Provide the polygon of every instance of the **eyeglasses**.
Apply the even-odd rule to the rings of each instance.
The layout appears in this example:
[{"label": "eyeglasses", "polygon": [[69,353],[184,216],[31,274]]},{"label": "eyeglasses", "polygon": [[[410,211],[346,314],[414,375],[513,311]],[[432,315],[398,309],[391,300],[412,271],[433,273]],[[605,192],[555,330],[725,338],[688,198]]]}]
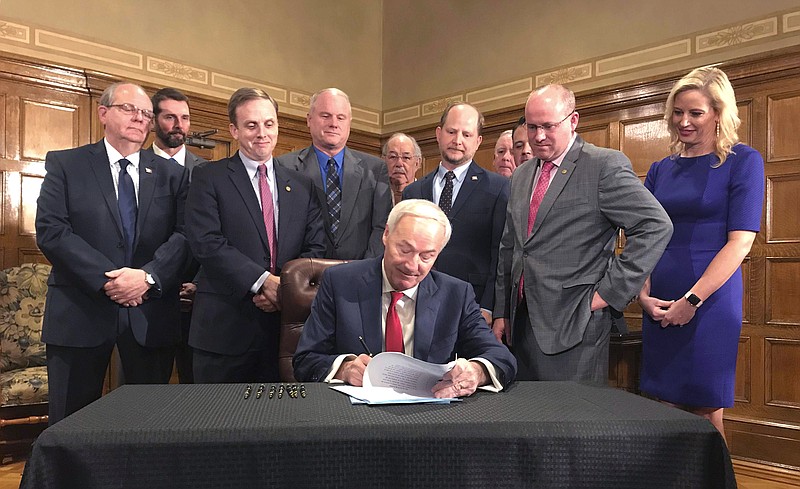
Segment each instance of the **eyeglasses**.
[{"label": "eyeglasses", "polygon": [[398,162],[396,161],[401,160],[405,163],[409,163],[414,159],[417,157],[408,154],[400,155],[393,153],[391,153],[387,155],[387,159],[392,162]]},{"label": "eyeglasses", "polygon": [[534,132],[538,132],[539,128],[545,132],[549,132],[552,131],[558,127],[558,126],[569,118],[576,112],[574,110],[568,114],[568,115],[558,122],[554,123],[545,123],[540,125],[532,124],[530,123],[526,124],[528,130]]},{"label": "eyeglasses", "polygon": [[143,119],[147,120],[148,122],[153,120],[155,116],[154,112],[150,110],[146,109],[141,109],[132,104],[126,103],[121,104],[116,104],[108,105],[109,108],[115,107],[119,109],[130,116],[134,116],[135,114],[140,113]]}]

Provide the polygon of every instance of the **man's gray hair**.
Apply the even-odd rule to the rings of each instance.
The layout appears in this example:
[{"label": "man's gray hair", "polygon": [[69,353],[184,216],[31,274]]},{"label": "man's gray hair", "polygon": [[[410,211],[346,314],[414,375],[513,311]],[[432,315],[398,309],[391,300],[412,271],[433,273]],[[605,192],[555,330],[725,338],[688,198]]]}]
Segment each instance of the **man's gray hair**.
[{"label": "man's gray hair", "polygon": [[443,226],[445,231],[445,239],[442,248],[448,243],[452,233],[452,228],[449,220],[439,206],[427,200],[421,199],[408,199],[400,202],[393,207],[388,217],[386,228],[391,235],[398,222],[404,217],[408,216],[433,220]]},{"label": "man's gray hair", "polygon": [[421,150],[417,142],[413,137],[401,132],[398,132],[393,134],[385,143],[382,148],[382,156],[386,157],[388,150],[388,145],[395,139],[402,137],[407,137],[412,142],[414,155],[415,157],[420,158],[422,157]]}]

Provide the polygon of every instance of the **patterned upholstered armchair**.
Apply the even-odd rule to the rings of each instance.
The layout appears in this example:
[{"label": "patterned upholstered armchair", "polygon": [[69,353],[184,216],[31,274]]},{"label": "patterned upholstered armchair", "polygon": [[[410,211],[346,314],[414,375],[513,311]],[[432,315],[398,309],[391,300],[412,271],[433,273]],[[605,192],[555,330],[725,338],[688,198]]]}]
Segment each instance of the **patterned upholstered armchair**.
[{"label": "patterned upholstered armchair", "polygon": [[45,346],[41,341],[41,331],[48,277],[51,266],[44,264],[30,263],[0,271],[0,458],[4,461],[19,453],[25,453],[38,433],[46,427],[47,419],[48,385],[46,367]]}]

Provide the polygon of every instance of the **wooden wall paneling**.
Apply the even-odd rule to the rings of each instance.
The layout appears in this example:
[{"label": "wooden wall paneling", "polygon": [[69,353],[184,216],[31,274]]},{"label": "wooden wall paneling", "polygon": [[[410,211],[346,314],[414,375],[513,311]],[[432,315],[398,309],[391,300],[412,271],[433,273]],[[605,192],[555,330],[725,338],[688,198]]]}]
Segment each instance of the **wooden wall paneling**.
[{"label": "wooden wall paneling", "polygon": [[800,257],[768,257],[766,263],[766,277],[767,281],[766,300],[766,323],[773,325],[785,325],[800,326],[800,310],[797,306],[800,295]]},{"label": "wooden wall paneling", "polygon": [[663,114],[655,114],[645,118],[621,121],[620,136],[620,149],[631,161],[635,173],[641,177],[645,176],[653,162],[659,161],[669,154],[668,148],[669,140],[669,135],[667,131],[667,124],[663,118]]},{"label": "wooden wall paneling", "polygon": [[795,409],[800,411],[800,384],[797,380],[797,367],[800,363],[800,340],[796,339],[774,338],[765,338],[765,370],[767,377],[764,402],[768,405]]},{"label": "wooden wall paneling", "polygon": [[584,140],[599,147],[612,148],[611,143],[611,124],[599,124],[601,125],[587,126],[580,126],[578,130],[579,133]]},{"label": "wooden wall paneling", "polygon": [[768,97],[768,131],[769,135],[767,151],[765,157],[768,162],[781,161],[792,159],[800,159],[800,140],[797,136],[800,132],[800,120],[798,116],[800,112],[800,92],[794,92],[773,94]]},{"label": "wooden wall paneling", "polygon": [[778,243],[800,243],[800,215],[798,201],[800,194],[800,170],[796,173],[787,175],[767,176],[766,189],[766,220],[767,226],[766,241],[771,244]]},{"label": "wooden wall paneling", "polygon": [[739,348],[737,354],[736,376],[734,397],[736,402],[741,403],[751,403],[751,397],[752,373],[751,350],[752,343],[750,337],[742,335],[739,341]]}]

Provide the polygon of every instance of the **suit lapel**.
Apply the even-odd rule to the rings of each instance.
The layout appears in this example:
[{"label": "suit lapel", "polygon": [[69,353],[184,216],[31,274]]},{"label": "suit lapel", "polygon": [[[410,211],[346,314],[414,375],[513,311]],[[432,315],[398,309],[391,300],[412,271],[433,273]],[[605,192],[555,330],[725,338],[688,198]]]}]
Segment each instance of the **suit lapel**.
[{"label": "suit lapel", "polygon": [[239,193],[250,216],[259,233],[264,249],[269,251],[268,241],[263,216],[259,202],[243,162],[237,153],[227,161],[227,165],[230,172],[229,177],[232,183]]},{"label": "suit lapel", "polygon": [[417,292],[415,317],[414,338],[414,348],[413,357],[427,361],[429,355],[435,327],[437,315],[440,304],[434,297],[438,287],[429,273],[428,276],[421,282]]},{"label": "suit lapel", "polygon": [[[358,291],[362,329],[362,335],[370,351],[375,354],[384,351],[384,345],[382,325],[382,310],[381,306],[382,294],[382,256],[373,260],[373,264],[362,278]],[[374,293],[377,289],[378,293]]]},{"label": "suit lapel", "polygon": [[294,191],[294,183],[288,171],[276,164],[275,167],[276,191],[278,195],[278,255],[276,261],[279,269],[281,264],[292,258],[285,256],[285,250],[282,245],[285,241],[280,238],[287,236],[288,230],[294,226],[299,222],[295,210],[302,207],[298,201],[298,192]]},{"label": "suit lapel", "polygon": [[327,200],[323,184],[325,177],[321,172],[318,159],[315,151],[313,145],[298,153],[298,159],[301,163],[297,169],[311,178],[323,211],[321,213],[324,220],[324,231],[330,242],[334,242],[333,236],[330,233],[330,219],[328,211]]},{"label": "suit lapel", "polygon": [[[342,189],[341,202],[341,223],[347,223],[351,221],[344,216],[350,216],[354,210],[357,196],[360,190],[364,170],[360,159],[357,158],[345,147],[343,161],[343,175],[341,185]],[[339,231],[335,241],[337,244],[346,233],[346,224],[344,226],[340,225]]]},{"label": "suit lapel", "polygon": [[115,190],[108,157],[103,140],[101,140],[97,143],[89,148],[90,156],[90,166],[94,174],[103,197],[116,225],[120,238],[124,240],[124,235],[121,220],[119,213],[118,202]]},{"label": "suit lapel", "polygon": [[469,199],[471,194],[480,182],[484,175],[485,171],[473,162],[469,162],[469,167],[465,175],[455,201],[452,206],[450,216],[451,222],[464,206]]},{"label": "suit lapel", "polygon": [[575,141],[559,167],[554,170],[556,173],[544,197],[537,213],[531,234],[528,238],[529,241],[536,233],[541,226],[543,221],[547,216],[553,205],[564,188],[572,175],[576,166],[576,161],[581,151],[583,144],[583,140],[577,135]]},{"label": "suit lapel", "polygon": [[435,180],[436,176],[438,172],[438,166],[434,171],[428,174],[422,179],[420,183],[421,189],[421,197],[426,200],[434,202],[433,193],[433,184]]},{"label": "suit lapel", "polygon": [[139,174],[138,209],[134,247],[135,249],[142,232],[147,215],[152,201],[157,175],[160,169],[155,154],[145,151],[140,151]]}]

